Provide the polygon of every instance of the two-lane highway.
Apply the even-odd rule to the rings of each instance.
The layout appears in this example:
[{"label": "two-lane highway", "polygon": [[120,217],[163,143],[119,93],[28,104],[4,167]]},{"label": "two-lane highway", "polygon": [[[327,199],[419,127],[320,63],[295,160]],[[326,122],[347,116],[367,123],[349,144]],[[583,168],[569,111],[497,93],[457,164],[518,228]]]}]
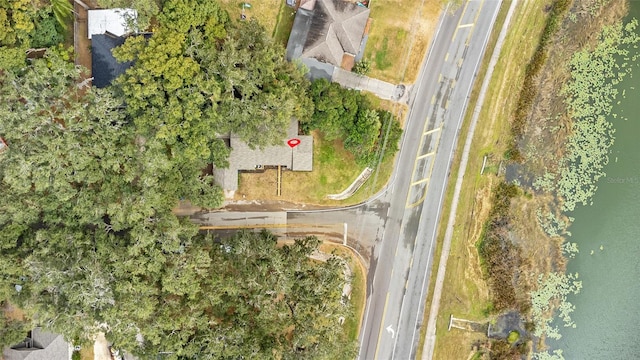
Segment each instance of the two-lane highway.
[{"label": "two-lane highway", "polygon": [[360,359],[411,359],[415,357],[429,277],[432,266],[439,217],[456,142],[472,86],[500,5],[500,1],[482,0],[468,2],[453,14],[447,14],[442,18],[428,56],[424,64],[414,93],[395,179],[389,193],[390,204],[382,241],[374,250],[375,272],[369,287],[370,292],[361,335]]}]

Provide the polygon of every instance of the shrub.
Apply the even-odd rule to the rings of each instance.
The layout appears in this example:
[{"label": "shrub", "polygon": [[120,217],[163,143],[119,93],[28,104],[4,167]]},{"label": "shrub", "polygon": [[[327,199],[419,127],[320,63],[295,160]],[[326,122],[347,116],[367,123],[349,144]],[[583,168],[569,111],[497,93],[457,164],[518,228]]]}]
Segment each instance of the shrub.
[{"label": "shrub", "polygon": [[51,10],[43,9],[38,12],[35,28],[31,36],[31,46],[35,48],[48,47],[61,43],[64,39],[59,25]]},{"label": "shrub", "polygon": [[507,342],[510,344],[512,344],[516,342],[520,339],[520,334],[518,331],[514,330],[510,332],[507,338]]},{"label": "shrub", "polygon": [[371,63],[368,59],[363,59],[358,62],[356,62],[352,70],[352,72],[353,72],[360,75],[366,75],[370,72],[371,68]]}]

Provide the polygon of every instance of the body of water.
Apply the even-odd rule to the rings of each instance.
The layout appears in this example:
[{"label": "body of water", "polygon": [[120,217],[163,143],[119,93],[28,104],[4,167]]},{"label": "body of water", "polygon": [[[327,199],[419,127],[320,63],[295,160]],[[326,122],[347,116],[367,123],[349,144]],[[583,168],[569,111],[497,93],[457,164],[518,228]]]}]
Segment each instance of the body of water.
[{"label": "body of water", "polygon": [[[572,316],[577,328],[561,328],[562,339],[550,344],[553,348],[563,349],[565,359],[588,360],[627,360],[640,359],[640,66],[633,65],[633,77],[627,77],[620,87],[620,93],[624,88],[626,96],[619,95],[620,104],[615,106],[614,110],[619,116],[612,119],[616,131],[609,164],[605,167],[606,177],[600,179],[598,191],[594,197],[592,206],[579,207],[571,214],[576,220],[570,228],[572,235],[568,240],[578,243],[580,253],[568,263],[568,272],[578,273],[583,283],[582,292],[568,299],[577,307]],[[640,19],[640,1],[631,1],[631,16]]]}]

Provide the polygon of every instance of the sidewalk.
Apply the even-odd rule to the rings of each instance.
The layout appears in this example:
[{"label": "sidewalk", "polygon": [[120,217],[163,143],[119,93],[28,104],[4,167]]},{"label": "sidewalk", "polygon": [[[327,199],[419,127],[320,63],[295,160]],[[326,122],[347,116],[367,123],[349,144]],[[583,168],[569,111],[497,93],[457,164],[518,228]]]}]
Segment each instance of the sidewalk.
[{"label": "sidewalk", "polygon": [[404,85],[397,85],[386,82],[380,80],[357,74],[335,67],[332,76],[331,81],[339,84],[347,88],[358,90],[362,90],[370,92],[383,99],[402,102],[407,102],[408,98],[406,89]]}]

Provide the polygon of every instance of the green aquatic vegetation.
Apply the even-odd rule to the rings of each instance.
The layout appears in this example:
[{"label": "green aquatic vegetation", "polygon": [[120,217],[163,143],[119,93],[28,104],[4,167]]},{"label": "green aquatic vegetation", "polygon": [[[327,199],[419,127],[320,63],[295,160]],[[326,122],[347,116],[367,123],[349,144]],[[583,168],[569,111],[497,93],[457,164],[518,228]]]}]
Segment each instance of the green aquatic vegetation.
[{"label": "green aquatic vegetation", "polygon": [[592,49],[586,49],[576,52],[570,61],[571,78],[562,92],[566,97],[566,105],[572,120],[572,133],[568,138],[566,155],[562,161],[557,186],[558,193],[564,200],[563,211],[573,211],[577,204],[587,205],[597,189],[597,182],[602,176],[606,176],[603,169],[608,162],[608,154],[614,140],[614,129],[612,123],[606,119],[612,114],[613,103],[618,95],[617,85],[629,72],[631,68],[623,66],[629,61],[634,62],[637,56],[629,56],[629,47],[638,43],[640,36],[634,33],[638,23],[635,19],[624,25],[620,23],[605,27],[601,34],[599,43]]},{"label": "green aquatic vegetation", "polygon": [[567,255],[567,257],[571,258],[575,258],[576,254],[580,252],[579,251],[577,243],[571,242],[564,242],[562,245],[562,249],[563,253]]},{"label": "green aquatic vegetation", "polygon": [[567,274],[552,272],[546,276],[540,275],[538,278],[538,287],[535,291],[531,292],[531,309],[533,321],[536,326],[534,333],[535,336],[540,337],[544,335],[555,340],[561,338],[558,327],[553,325],[554,315],[553,309],[557,306],[559,318],[563,321],[565,327],[576,327],[570,316],[575,307],[567,299],[567,295],[572,294],[578,294],[582,286],[582,282],[578,280],[578,274]]},{"label": "green aquatic vegetation", "polygon": [[555,188],[556,174],[547,170],[543,176],[536,178],[534,182],[533,181],[533,186],[536,190],[541,191],[552,192]]},{"label": "green aquatic vegetation", "polygon": [[547,351],[543,352],[534,353],[532,358],[535,360],[563,360],[564,358],[562,349],[558,349],[553,351],[553,353],[545,352]]}]

